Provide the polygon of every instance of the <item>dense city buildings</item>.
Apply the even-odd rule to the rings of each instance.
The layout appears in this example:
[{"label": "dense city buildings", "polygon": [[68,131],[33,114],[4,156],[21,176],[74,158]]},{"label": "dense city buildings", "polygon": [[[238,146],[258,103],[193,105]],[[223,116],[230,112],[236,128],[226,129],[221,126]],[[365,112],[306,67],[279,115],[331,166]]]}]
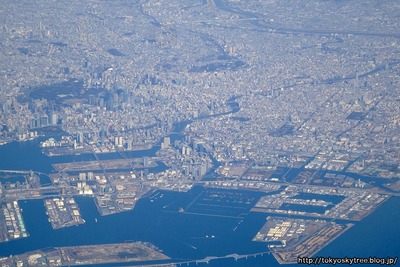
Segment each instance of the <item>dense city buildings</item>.
[{"label": "dense city buildings", "polygon": [[[376,209],[391,196],[398,196],[400,189],[400,62],[399,5],[396,0],[372,1],[270,1],[202,0],[76,1],[62,2],[42,0],[4,3],[0,10],[0,145],[40,138],[40,148],[54,170],[44,174],[41,169],[0,169],[0,174],[12,182],[1,183],[0,242],[29,237],[18,204],[20,200],[43,199],[49,221],[54,230],[86,223],[74,197],[92,197],[100,217],[132,210],[140,199],[160,190],[188,192],[198,185],[206,188],[189,206],[176,208],[176,213],[197,214],[197,208],[216,201],[230,207],[243,204],[246,212],[230,217],[242,219],[244,213],[269,213],[270,219],[253,239],[259,242],[280,241],[279,246],[268,247],[280,263],[296,261],[295,251],[310,256]],[[52,267],[70,263],[62,254],[65,248],[56,248]],[[5,259],[4,264],[28,261],[33,254]],[[146,244],[142,250],[161,259],[168,258]],[[246,198],[242,190],[260,193],[258,198]],[[318,236],[320,240],[310,250],[305,249]],[[280,215],[304,217],[285,219]],[[40,182],[43,177],[49,182],[45,186]],[[226,193],[227,189],[240,193]]]},{"label": "dense city buildings", "polygon": [[[398,176],[399,117],[398,92],[399,37],[396,31],[396,2],[386,1],[381,10],[382,14],[364,20],[365,7],[341,5],[342,12],[331,12],[332,3],[316,4],[306,9],[298,3],[290,7],[298,12],[289,12],[284,3],[239,2],[211,1],[177,1],[173,2],[141,1],[134,3],[72,3],[67,7],[60,3],[22,3],[6,7],[12,12],[2,14],[2,81],[1,100],[2,142],[35,138],[42,128],[55,127],[72,136],[77,148],[85,145],[100,146],[100,150],[131,149],[148,147],[156,143],[173,130],[173,124],[192,119],[184,133],[203,142],[217,160],[223,163],[238,160],[248,160],[263,164],[290,166],[298,161],[313,158],[306,168],[317,169],[344,170],[389,178]],[[234,97],[239,109],[234,115],[226,102]],[[17,12],[20,6],[27,10],[39,9],[43,12],[31,13]],[[318,18],[311,19],[315,9],[319,12]],[[333,18],[325,20],[327,14]]]}]

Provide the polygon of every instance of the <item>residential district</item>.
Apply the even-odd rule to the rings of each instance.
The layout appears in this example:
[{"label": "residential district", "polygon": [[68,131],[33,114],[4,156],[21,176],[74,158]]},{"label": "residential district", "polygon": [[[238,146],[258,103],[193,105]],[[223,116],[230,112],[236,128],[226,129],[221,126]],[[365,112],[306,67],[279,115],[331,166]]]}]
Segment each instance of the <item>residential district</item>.
[{"label": "residential district", "polygon": [[[250,208],[252,212],[268,212],[268,219],[253,240],[268,243],[268,249],[280,263],[294,262],[297,256],[312,256],[351,226],[371,213],[391,196],[398,196],[400,191],[400,106],[399,77],[400,63],[399,6],[396,0],[385,0],[377,11],[369,2],[305,1],[286,2],[276,1],[192,0],[84,1],[73,0],[68,3],[42,0],[4,3],[0,10],[1,21],[0,34],[0,143],[21,142],[39,138],[42,151],[52,163],[53,172],[43,173],[39,170],[0,170],[1,182],[0,242],[29,237],[18,200],[42,199],[51,225],[55,230],[86,223],[74,198],[81,196],[93,198],[101,216],[132,210],[140,198],[158,190],[188,191],[197,186],[216,189],[256,191],[265,194]],[[67,255],[80,255],[71,248],[52,248],[48,251],[37,251],[0,259],[0,266],[50,266],[88,264],[90,260],[74,259]],[[165,259],[152,250],[146,260]],[[64,155],[74,159],[61,161]],[[43,177],[49,182],[45,185],[40,182]],[[181,207],[180,213],[189,212]]]}]

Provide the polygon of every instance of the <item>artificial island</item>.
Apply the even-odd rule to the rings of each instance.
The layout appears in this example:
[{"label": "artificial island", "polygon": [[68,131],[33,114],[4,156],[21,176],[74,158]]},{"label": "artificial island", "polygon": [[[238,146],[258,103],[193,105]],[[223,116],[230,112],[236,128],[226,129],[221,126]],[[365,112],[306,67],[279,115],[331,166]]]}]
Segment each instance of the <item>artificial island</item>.
[{"label": "artificial island", "polygon": [[[71,1],[70,5],[42,0],[38,6],[28,2],[21,6],[8,3],[8,15],[2,10],[1,46],[0,141],[5,147],[12,142],[27,142],[40,137],[38,145],[53,168],[48,173],[34,168],[4,168],[0,170],[1,182],[0,242],[10,242],[30,237],[18,202],[41,198],[53,231],[85,225],[76,197],[92,197],[100,217],[132,211],[138,201],[160,191],[190,192],[196,186],[205,190],[186,206],[174,207],[177,216],[186,214],[213,215],[200,207],[223,202],[225,207],[241,210],[230,216],[240,222],[252,213],[265,214],[266,220],[250,241],[265,243],[265,250],[253,254],[271,253],[279,263],[294,263],[298,257],[312,256],[375,210],[389,198],[400,194],[399,137],[400,119],[399,79],[400,49],[396,1],[385,0],[378,15],[365,17],[372,7],[357,2],[352,4],[330,1],[295,1],[289,5],[275,1],[194,0],[155,1],[151,0],[88,2]],[[194,262],[207,262],[220,256],[212,256],[187,262],[171,259],[151,243],[131,241],[126,243],[44,248],[0,259],[1,266],[63,266],[126,262],[173,265]],[[260,197],[252,198],[242,192],[258,192]],[[224,257],[248,257],[238,252]],[[32,12],[41,7],[43,12]]]}]

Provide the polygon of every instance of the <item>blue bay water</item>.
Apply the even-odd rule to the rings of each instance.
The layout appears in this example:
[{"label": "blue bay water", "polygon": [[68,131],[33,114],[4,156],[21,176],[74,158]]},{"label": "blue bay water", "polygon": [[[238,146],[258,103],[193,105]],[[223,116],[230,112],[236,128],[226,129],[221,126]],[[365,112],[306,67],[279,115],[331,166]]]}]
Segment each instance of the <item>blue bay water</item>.
[{"label": "blue bay water", "polygon": [[[76,198],[86,224],[57,230],[52,230],[46,216],[43,200],[20,201],[25,222],[30,237],[0,244],[0,256],[8,256],[26,252],[32,250],[56,246],[66,246],[87,245],[122,242],[127,241],[146,241],[154,244],[175,260],[201,259],[208,256],[221,256],[234,253],[243,254],[267,251],[266,244],[251,241],[253,237],[265,222],[267,214],[242,212],[249,208],[245,205],[239,210],[234,208],[216,209],[217,213],[209,212],[209,217],[195,214],[180,213],[178,209],[186,207],[201,194],[205,195],[203,187],[196,187],[187,193],[160,191],[155,192],[150,196],[140,200],[133,211],[104,217],[100,216],[92,199],[83,197]],[[385,257],[389,256],[394,257],[399,255],[400,247],[400,233],[399,229],[400,213],[400,198],[391,198],[386,202],[375,212],[360,222],[319,252],[317,255],[338,257],[349,256],[365,257],[372,256]],[[41,154],[38,145],[39,139],[22,143],[12,143],[0,147],[0,154],[3,158],[0,162],[0,169],[34,170],[44,172],[51,172],[51,160],[45,156]],[[188,266],[279,266],[271,255],[266,255],[237,260],[231,259],[213,260],[206,264],[193,264]],[[257,199],[260,193],[242,192],[245,197]],[[191,210],[198,213],[202,212],[200,202],[198,206],[192,206]],[[224,194],[227,190],[221,190],[220,194]],[[218,215],[228,215],[227,217],[213,216]]]}]

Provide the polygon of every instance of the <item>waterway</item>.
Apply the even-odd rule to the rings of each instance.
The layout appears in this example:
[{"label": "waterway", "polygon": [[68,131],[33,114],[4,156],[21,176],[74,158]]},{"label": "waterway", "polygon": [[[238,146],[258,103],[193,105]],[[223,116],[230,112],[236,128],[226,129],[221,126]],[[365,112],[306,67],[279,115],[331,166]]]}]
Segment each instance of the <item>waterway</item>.
[{"label": "waterway", "polygon": [[293,34],[316,35],[330,35],[335,34],[350,35],[354,35],[374,37],[385,37],[400,38],[400,35],[396,33],[386,33],[366,31],[357,31],[345,29],[337,30],[327,30],[314,28],[297,28],[283,27],[279,25],[275,25],[273,22],[268,22],[268,18],[263,15],[256,12],[252,12],[238,9],[234,8],[229,5],[228,1],[224,0],[214,0],[215,5],[219,10],[230,13],[234,15],[240,15],[247,18],[251,19],[250,23],[256,26],[256,30],[261,31],[266,31],[273,32],[279,34]]},{"label": "waterway", "polygon": [[[257,193],[225,190],[206,190],[201,187],[197,187],[186,193],[158,191],[139,201],[133,211],[102,217],[98,213],[92,198],[78,198],[77,201],[86,224],[75,227],[53,230],[47,220],[42,200],[22,201],[23,215],[30,238],[0,244],[0,256],[8,256],[32,250],[55,246],[89,245],[106,243],[123,242],[127,240],[152,242],[176,261],[184,261],[204,258],[208,256],[222,256],[235,253],[240,254],[249,254],[267,251],[266,244],[250,241],[265,222],[267,214],[249,212],[250,208],[261,195]],[[389,248],[400,248],[400,236],[396,223],[400,218],[400,213],[397,208],[400,204],[400,198],[392,198],[371,215],[340,237],[319,253],[319,255],[390,256],[396,256],[397,251]],[[58,161],[93,160],[92,155],[81,155],[77,157],[65,157],[49,158],[42,154],[39,147],[40,139],[24,142],[14,142],[0,147],[0,155],[4,155],[0,164],[0,169],[23,170],[31,170],[47,173],[52,171],[51,164]],[[265,255],[236,260],[232,259],[211,260],[208,264],[198,264],[206,266],[274,266],[278,265],[271,255]],[[125,153],[128,157],[154,156],[159,147],[152,147],[152,149]],[[182,131],[191,121],[175,124],[174,133],[169,136],[175,140],[183,139]],[[233,113],[240,110],[235,97],[226,102],[231,108]],[[101,155],[102,159],[118,157],[117,153]],[[300,195],[306,199],[316,197],[311,195]],[[183,207],[187,212],[178,212]]]},{"label": "waterway", "polygon": [[[150,242],[157,246],[176,261],[183,261],[195,259],[202,259],[208,256],[222,256],[234,253],[241,254],[249,254],[266,251],[266,244],[250,241],[265,222],[267,214],[249,212],[249,207],[262,195],[258,193],[226,190],[206,190],[201,187],[197,187],[186,193],[158,191],[139,201],[133,211],[104,217],[100,216],[91,198],[76,198],[86,224],[57,230],[52,229],[47,218],[42,200],[20,201],[25,222],[30,237],[0,244],[0,256],[9,256],[32,250],[55,246],[85,245],[118,242],[129,240]],[[400,198],[391,198],[375,212],[360,222],[317,254],[323,256],[369,256],[390,257],[398,256],[400,244],[400,232],[397,225],[400,220]],[[51,172],[51,160],[42,154],[38,148],[39,140],[34,140],[22,143],[14,142],[0,147],[0,154],[5,155],[0,163],[0,169],[34,170],[44,172]],[[232,259],[211,260],[208,264],[197,264],[201,266],[274,266],[278,265],[271,255],[265,255],[236,260]],[[186,212],[179,212],[180,207],[188,210]],[[309,198],[314,196],[306,195],[301,197]],[[188,266],[195,266],[194,262]]]}]

